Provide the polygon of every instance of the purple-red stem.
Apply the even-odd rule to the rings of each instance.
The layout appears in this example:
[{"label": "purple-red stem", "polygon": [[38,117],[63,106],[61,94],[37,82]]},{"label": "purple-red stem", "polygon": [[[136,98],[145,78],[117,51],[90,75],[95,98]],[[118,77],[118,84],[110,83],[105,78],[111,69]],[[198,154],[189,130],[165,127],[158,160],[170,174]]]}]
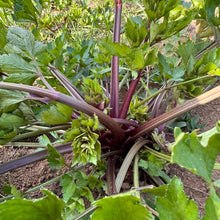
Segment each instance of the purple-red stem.
[{"label": "purple-red stem", "polygon": [[107,179],[107,191],[108,195],[112,195],[117,193],[115,182],[115,165],[116,161],[114,157],[114,156],[110,157],[109,157],[107,161],[107,173],[106,171],[107,175],[106,177]]},{"label": "purple-red stem", "polygon": [[120,118],[124,119],[126,118],[130,103],[136,88],[141,76],[142,70],[139,70],[138,73],[138,75],[136,79],[132,80],[131,85],[130,83],[129,90],[127,92],[122,105],[119,116]]},{"label": "purple-red stem", "polygon": [[[111,117],[118,118],[119,114],[119,59],[117,56],[113,56],[112,58],[111,75],[111,83],[110,92],[111,96],[110,103],[110,115]],[[121,20],[121,16],[122,4],[121,0],[115,0],[115,12],[114,29],[113,42],[121,43],[120,42],[120,36]]]},{"label": "purple-red stem", "polygon": [[[110,91],[110,111],[109,113],[110,117],[114,118],[118,118],[119,116],[119,57],[116,56],[112,56],[111,74]],[[109,195],[113,195],[116,191],[115,182],[115,161],[114,159],[110,157],[107,162],[107,170],[106,174],[107,182],[107,190]],[[122,1],[120,0],[115,0],[115,14],[113,36],[113,42],[121,43],[120,42],[120,33],[121,21]]]}]

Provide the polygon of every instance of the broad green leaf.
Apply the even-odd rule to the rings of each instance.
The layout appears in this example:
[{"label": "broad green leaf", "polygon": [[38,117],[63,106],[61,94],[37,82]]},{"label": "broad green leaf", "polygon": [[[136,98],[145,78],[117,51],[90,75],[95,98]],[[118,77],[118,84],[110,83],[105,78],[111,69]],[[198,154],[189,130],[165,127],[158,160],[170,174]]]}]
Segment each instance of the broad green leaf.
[{"label": "broad green leaf", "polygon": [[220,151],[220,133],[217,133],[211,136],[209,139],[207,146],[204,147],[200,142],[199,139],[196,134],[196,130],[190,134],[188,133],[182,133],[178,135],[175,141],[173,148],[171,159],[172,163],[176,163],[184,167],[194,173],[200,176],[210,184],[212,179],[212,172],[216,158],[218,154]]},{"label": "broad green leaf", "polygon": [[46,157],[46,158],[49,163],[50,168],[53,169],[60,167],[62,168],[65,163],[65,161],[62,155],[50,144],[48,144],[47,147],[49,155],[49,156]]},{"label": "broad green leaf", "polygon": [[[206,12],[207,20],[210,25],[219,26],[220,24],[220,17],[215,16],[217,15],[216,11],[217,7],[219,11],[219,9],[220,5],[220,2],[219,1],[211,0],[205,0],[205,8]],[[218,15],[219,15],[219,13],[218,11]]]},{"label": "broad green leaf", "polygon": [[165,197],[168,186],[169,185],[160,185],[162,186],[151,188],[153,189],[145,189],[141,192],[145,193],[149,193],[149,194],[154,196],[155,197]]},{"label": "broad green leaf", "polygon": [[146,36],[147,32],[147,27],[146,29],[147,23],[140,17],[135,17],[133,18],[131,17],[127,19],[127,23],[125,25],[125,34],[128,39],[129,43],[130,43],[131,47],[138,47],[142,43]]},{"label": "broad green leaf", "polygon": [[88,181],[89,186],[92,190],[93,189],[96,187],[101,187],[103,184],[103,182],[94,176],[89,176]]},{"label": "broad green leaf", "polygon": [[109,42],[107,42],[103,44],[104,46],[112,55],[117,56],[122,58],[126,58],[128,55],[132,53],[132,52],[131,48],[124,44],[115,43]]},{"label": "broad green leaf", "polygon": [[167,13],[174,9],[177,5],[178,7],[178,5],[180,2],[180,0],[169,0],[164,2],[166,2],[165,11],[165,13]]},{"label": "broad green leaf", "polygon": [[51,144],[51,142],[46,134],[44,134],[38,137],[39,144],[43,146],[48,146],[46,145]]},{"label": "broad green leaf", "polygon": [[156,200],[156,208],[159,214],[159,216],[160,220],[168,220],[166,219],[173,220],[198,220],[198,212],[197,207],[194,201],[189,199],[185,194],[183,190],[183,185],[181,181],[181,180],[176,177],[174,177],[168,185],[168,188],[165,197],[158,197]]},{"label": "broad green leaf", "polygon": [[29,55],[24,51],[17,46],[13,44],[9,43],[7,43],[4,48],[4,51],[8,54],[16,54],[24,58],[26,58],[30,59],[30,55]]},{"label": "broad green leaf", "polygon": [[2,190],[5,194],[10,195],[10,194],[14,196],[14,198],[18,198],[21,197],[21,193],[14,185],[10,183],[10,185],[9,185],[6,183],[3,188]]},{"label": "broad green leaf", "polygon": [[40,220],[38,219],[45,220],[60,220],[64,219],[62,216],[63,211],[65,206],[65,203],[55,195],[53,193],[48,190],[42,190],[46,197],[41,199],[32,200],[28,200],[20,198],[16,198],[0,204],[0,219],[3,220],[15,219],[20,220]]},{"label": "broad green leaf", "polygon": [[11,0],[0,0],[0,7],[5,8],[13,9],[12,8],[12,4]]},{"label": "broad green leaf", "polygon": [[37,77],[37,75],[33,74],[25,73],[19,74],[14,73],[14,74],[8,76],[10,77],[5,78],[4,81],[5,82],[20,83],[24,84],[31,85],[33,84]]},{"label": "broad green leaf", "polygon": [[189,58],[197,52],[195,45],[192,41],[188,41],[180,45],[176,51],[182,58],[183,61],[186,67],[188,64],[188,62]]},{"label": "broad green leaf", "polygon": [[215,186],[219,188],[220,188],[220,179],[218,180],[217,180],[213,183],[214,185]]},{"label": "broad green leaf", "polygon": [[157,48],[153,48],[147,55],[148,56],[144,56],[146,57],[145,62],[145,66],[151,65],[155,65],[158,61],[157,57],[158,49]]},{"label": "broad green leaf", "polygon": [[3,113],[0,118],[0,130],[3,129],[8,129],[6,130],[13,129],[15,127],[19,127],[24,125],[28,122],[27,121],[20,117],[16,115],[9,113]]},{"label": "broad green leaf", "polygon": [[9,142],[10,140],[18,134],[18,128],[17,130],[15,126],[13,129],[13,131],[12,128],[9,130],[12,130],[12,131],[8,132],[8,129],[0,130],[0,144],[2,145]]},{"label": "broad green leaf", "polygon": [[147,161],[146,161],[142,159],[140,160],[138,165],[143,168],[146,169],[148,169],[149,166]]},{"label": "broad green leaf", "polygon": [[68,201],[72,196],[76,189],[75,178],[74,178],[71,176],[67,174],[64,174],[62,177],[62,179],[60,183],[60,184],[63,188],[62,187],[63,195],[63,199],[65,202],[69,202]]},{"label": "broad green leaf", "polygon": [[10,184],[11,188],[11,194],[16,198],[17,198],[21,197],[21,193],[14,185]]},{"label": "broad green leaf", "polygon": [[60,124],[64,123],[69,122],[71,121],[71,117],[73,110],[74,109],[70,107],[61,103],[56,103],[56,107],[55,105],[51,105],[49,109],[45,111],[42,112],[41,115],[43,121],[49,124]]},{"label": "broad green leaf", "polygon": [[37,73],[36,69],[31,64],[26,61],[21,57],[15,54],[2,54],[4,55],[0,55],[0,70],[7,73]]},{"label": "broad green leaf", "polygon": [[7,34],[7,39],[9,43],[16,46],[22,50],[29,53],[27,54],[32,57],[33,57],[34,54],[33,51],[35,47],[34,35],[29,31],[23,28],[16,26],[14,27],[10,27]]},{"label": "broad green leaf", "polygon": [[160,24],[159,24],[152,22],[151,21],[150,28],[150,42],[154,42],[153,41],[160,32],[161,31],[161,27]]},{"label": "broad green leaf", "polygon": [[12,111],[16,109],[19,106],[20,102],[24,101],[24,99],[27,95],[28,97],[28,93],[17,91],[13,91],[0,89],[0,113]]},{"label": "broad green leaf", "polygon": [[148,158],[146,162],[147,162],[148,165],[147,170],[148,171],[150,176],[159,176],[163,178],[168,182],[170,181],[170,178],[165,174],[166,173],[161,170],[164,169],[164,165],[165,165],[164,161],[161,161],[163,160],[157,158],[155,155],[151,154]]},{"label": "broad green leaf", "polygon": [[209,138],[213,135],[218,132],[220,132],[218,129],[218,125],[220,125],[220,121],[217,122],[215,127],[207,131],[202,133],[199,135],[198,136],[200,139],[201,137],[200,143],[204,146],[206,146],[208,144]]},{"label": "broad green leaf", "polygon": [[132,70],[138,70],[144,68],[145,63],[144,59],[144,55],[142,50],[140,49],[133,49],[131,54],[128,55],[126,59],[127,64],[129,65]]},{"label": "broad green leaf", "polygon": [[35,56],[43,52],[47,49],[47,45],[42,43],[43,42],[35,41],[34,48],[33,49],[33,53]]},{"label": "broad green leaf", "polygon": [[140,203],[140,199],[131,195],[117,195],[115,196],[107,197],[95,202],[95,205],[99,208],[91,215],[91,220],[104,220],[102,219],[109,220],[139,220],[153,220],[154,218],[152,214],[143,206]]},{"label": "broad green leaf", "polygon": [[5,26],[1,20],[0,21],[0,50],[4,50],[3,49],[7,43],[6,34],[7,34],[7,30]]},{"label": "broad green leaf", "polygon": [[195,7],[202,8],[205,6],[205,0],[192,0],[192,2]]},{"label": "broad green leaf", "polygon": [[211,192],[209,197],[207,198],[205,208],[205,213],[206,213],[204,217],[203,216],[202,220],[212,220],[216,219],[216,220],[220,219],[220,199],[219,194],[218,196],[213,188],[211,188],[210,191]]},{"label": "broad green leaf", "polygon": [[14,12],[13,17],[15,21],[24,22],[32,22],[37,23],[37,15],[38,11],[37,10],[33,4],[31,0],[14,0]]}]

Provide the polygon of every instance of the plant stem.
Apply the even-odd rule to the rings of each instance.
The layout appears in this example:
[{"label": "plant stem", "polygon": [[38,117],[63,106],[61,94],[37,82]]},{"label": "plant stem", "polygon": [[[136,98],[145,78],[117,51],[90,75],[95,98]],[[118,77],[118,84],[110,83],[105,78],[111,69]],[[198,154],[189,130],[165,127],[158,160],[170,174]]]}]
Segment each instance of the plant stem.
[{"label": "plant stem", "polygon": [[123,182],[128,169],[134,157],[141,147],[147,143],[149,141],[145,140],[138,140],[132,147],[125,158],[118,173],[115,183],[117,192],[120,192],[121,187]]},{"label": "plant stem", "polygon": [[[168,162],[171,162],[171,156],[169,155],[164,154],[154,150],[146,146],[145,145],[146,151],[147,151],[152,154],[153,154],[159,158],[164,160]],[[215,163],[214,166],[214,168],[212,169],[216,170],[220,170],[220,163]]]},{"label": "plant stem", "polygon": [[38,143],[28,142],[9,142],[9,143],[2,145],[5,147],[22,147],[37,148],[44,148],[47,146],[43,146]]},{"label": "plant stem", "polygon": [[[0,165],[0,175],[9,171],[23,166],[34,162],[39,161],[46,158],[49,154],[47,149],[45,150],[39,151],[35,153],[24,156],[8,162],[4,163]],[[60,144],[55,146],[56,150],[63,154],[70,152],[72,152],[72,148],[73,148],[70,142],[62,144]]]},{"label": "plant stem", "polygon": [[106,173],[107,179],[106,177],[107,181],[107,191],[108,195],[112,195],[117,193],[115,185],[115,162],[116,162],[114,158],[114,155],[113,157],[109,157],[107,161],[107,169]]},{"label": "plant stem", "polygon": [[141,107],[139,106],[143,105],[150,100],[155,97],[159,94],[163,92],[172,88],[173,88],[184,85],[190,83],[197,81],[201,79],[203,79],[208,78],[213,76],[207,75],[204,76],[198,77],[194,79],[193,79],[183,82],[169,86],[162,89],[156,92],[140,102],[137,106],[137,107]]},{"label": "plant stem", "polygon": [[[115,56],[112,56],[111,76],[111,85],[110,92],[111,96],[110,103],[110,116],[113,117],[117,118],[119,115],[119,72],[119,57]],[[115,42],[120,43],[120,38],[121,18],[122,4],[121,0],[115,0],[115,16],[114,25],[113,42]]]},{"label": "plant stem", "polygon": [[50,64],[49,63],[48,67],[53,75],[57,78],[64,87],[70,94],[72,96],[82,101],[84,101],[84,99],[82,95],[78,90],[64,75],[56,68]]},{"label": "plant stem", "polygon": [[92,106],[75,98],[61,93],[57,91],[53,92],[47,89],[40,88],[33,86],[25,85],[21,84],[11,83],[0,82],[0,88],[4,89],[15,90],[24,91],[35,94],[42,97],[46,97],[50,99],[55,101],[60,102],[74,108],[79,111],[81,111],[86,114],[90,116],[94,116],[94,114],[96,114],[101,124],[103,125],[111,131],[114,136],[116,140],[120,142],[124,137],[124,133],[120,126],[111,118],[107,115],[103,113],[103,112]]},{"label": "plant stem", "polygon": [[38,130],[34,131],[21,134],[18,135],[11,139],[11,142],[17,141],[23,139],[30,137],[37,136],[43,134],[48,133],[52,131],[61,130],[66,130],[66,129],[71,127],[71,125],[69,124],[67,125],[63,125],[51,127]]},{"label": "plant stem", "polygon": [[44,77],[37,62],[36,62],[35,58],[32,58],[32,60],[34,63],[37,69],[38,73],[38,75],[44,84],[49,90],[54,91],[55,91],[52,87],[47,81]]},{"label": "plant stem", "polygon": [[122,107],[120,111],[120,115],[119,117],[124,119],[126,118],[130,103],[134,93],[137,85],[141,76],[142,70],[139,70],[138,73],[138,75],[136,79],[134,80],[132,80],[131,84],[130,84],[128,92],[127,92],[123,102]]},{"label": "plant stem", "polygon": [[[135,189],[139,188],[139,167],[138,165],[139,161],[139,157],[138,152],[135,156],[133,168],[133,172],[134,172],[133,176],[134,188],[137,188]],[[140,192],[138,191],[136,191],[136,196],[140,198]]]},{"label": "plant stem", "polygon": [[161,153],[152,149],[152,148],[145,146],[147,152],[148,152],[152,154],[153,154],[159,158],[169,162],[171,162],[171,156],[166,154]]},{"label": "plant stem", "polygon": [[211,90],[185,103],[180,105],[173,109],[172,109],[165,113],[155,118],[154,118],[135,129],[130,132],[131,137],[129,141],[133,141],[137,138],[142,136],[160,125],[165,123],[170,120],[177,117],[194,108],[198,106],[209,102],[219,97],[220,97],[220,86],[218,86]]}]

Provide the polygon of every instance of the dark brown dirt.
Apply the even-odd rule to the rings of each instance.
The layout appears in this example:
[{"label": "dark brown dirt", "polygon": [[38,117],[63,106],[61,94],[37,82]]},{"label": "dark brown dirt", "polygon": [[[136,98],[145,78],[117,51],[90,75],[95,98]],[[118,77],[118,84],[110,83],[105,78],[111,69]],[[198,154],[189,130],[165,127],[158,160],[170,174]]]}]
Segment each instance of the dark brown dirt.
[{"label": "dark brown dirt", "polygon": [[[23,192],[27,191],[27,190],[42,184],[64,173],[65,169],[58,173],[57,170],[53,170],[49,167],[48,163],[45,159],[44,161],[40,161],[17,169],[6,173],[0,176],[0,189],[4,186],[4,182],[11,183],[19,190]],[[33,149],[23,148],[18,148],[4,147],[0,146],[0,163],[14,159],[27,154],[33,153],[34,151]],[[59,182],[56,182],[44,187],[54,192],[56,195],[61,196],[61,187],[59,186]],[[40,190],[35,191],[28,195],[31,198],[38,198],[43,196]],[[72,154],[66,154],[65,157],[67,163],[71,164]]]}]

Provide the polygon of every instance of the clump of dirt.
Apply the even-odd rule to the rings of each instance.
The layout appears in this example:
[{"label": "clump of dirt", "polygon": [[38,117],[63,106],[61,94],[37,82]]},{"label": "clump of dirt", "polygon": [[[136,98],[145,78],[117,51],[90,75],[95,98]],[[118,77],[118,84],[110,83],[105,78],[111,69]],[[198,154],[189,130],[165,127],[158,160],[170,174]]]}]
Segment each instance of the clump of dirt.
[{"label": "clump of dirt", "polygon": [[[0,190],[2,189],[5,183],[9,183],[13,184],[16,188],[22,192],[25,192],[30,189],[40,185],[66,172],[66,168],[59,172],[56,170],[50,168],[47,160],[42,160],[44,161],[39,161],[11,171],[4,174],[0,176]],[[6,162],[31,153],[34,153],[34,149],[27,148],[23,147],[21,148],[19,147],[15,148],[9,147],[4,147],[0,146],[0,163]],[[62,195],[61,191],[61,187],[59,186],[59,182],[55,182],[45,187],[46,188],[52,191],[57,195],[60,196]],[[39,198],[43,196],[42,191],[38,190],[29,194],[29,198]],[[71,164],[72,158],[72,153],[64,155],[65,161],[69,164]]]}]

